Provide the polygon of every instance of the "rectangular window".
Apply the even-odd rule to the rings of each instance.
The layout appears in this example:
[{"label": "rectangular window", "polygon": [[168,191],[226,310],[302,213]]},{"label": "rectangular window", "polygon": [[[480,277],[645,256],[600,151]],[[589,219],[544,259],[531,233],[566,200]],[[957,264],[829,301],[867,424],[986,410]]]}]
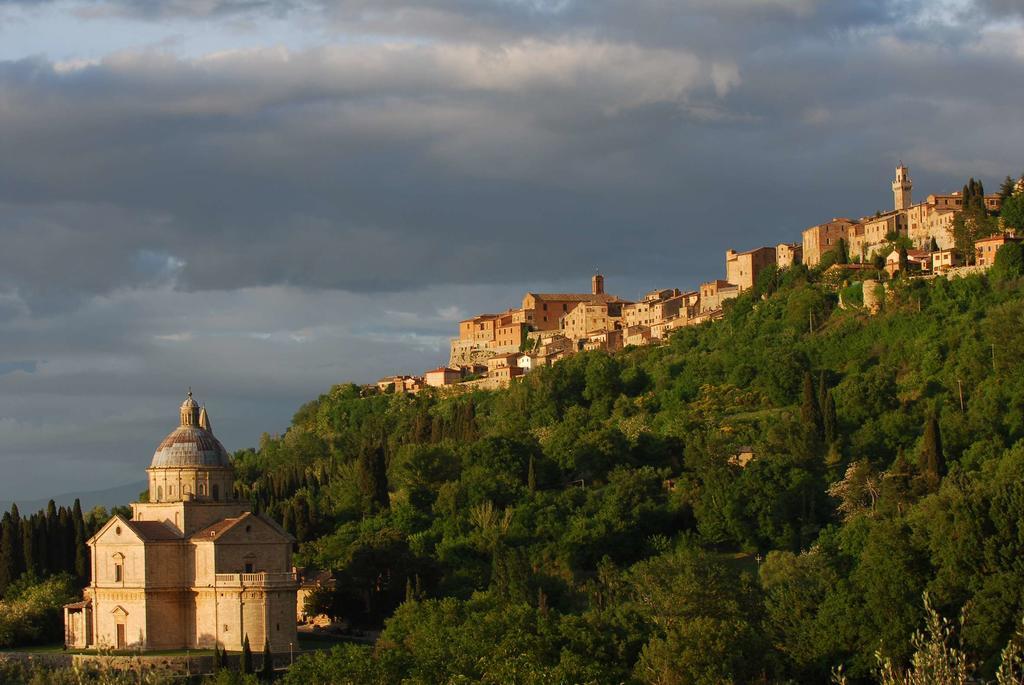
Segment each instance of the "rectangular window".
[{"label": "rectangular window", "polygon": [[119,564],[115,564],[114,570],[115,582],[123,582],[123,568],[122,564],[117,563]]}]

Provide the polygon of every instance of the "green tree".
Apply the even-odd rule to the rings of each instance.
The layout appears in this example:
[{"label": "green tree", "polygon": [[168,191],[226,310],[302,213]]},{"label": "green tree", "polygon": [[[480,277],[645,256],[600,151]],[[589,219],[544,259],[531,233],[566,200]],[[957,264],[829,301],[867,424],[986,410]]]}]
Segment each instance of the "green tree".
[{"label": "green tree", "polygon": [[246,633],[243,642],[242,655],[241,655],[239,672],[243,674],[251,674],[254,672],[253,667],[253,657],[248,637]]},{"label": "green tree", "polygon": [[1000,217],[1005,227],[1015,229],[1019,232],[1024,230],[1024,193],[1019,193],[1003,201],[1000,213]]},{"label": "green tree", "polygon": [[1003,245],[997,250],[991,274],[996,281],[1004,281],[1018,278],[1024,274],[1024,245],[1017,241],[1012,241]]},{"label": "green tree", "polygon": [[1016,181],[1011,176],[1007,175],[1001,184],[999,192],[999,197],[1001,202],[1005,203],[1007,199],[1013,196]]},{"label": "green tree", "polygon": [[269,683],[273,681],[274,675],[273,655],[270,647],[269,640],[265,640],[262,657],[261,668],[261,678],[264,682]]},{"label": "green tree", "polygon": [[847,241],[843,238],[840,238],[837,243],[835,250],[837,254],[835,263],[840,264],[845,264],[849,263],[849,254]]},{"label": "green tree", "polygon": [[836,442],[838,430],[838,420],[836,412],[836,403],[830,389],[825,395],[825,400],[822,409],[823,434],[826,445],[831,446]]},{"label": "green tree", "polygon": [[812,430],[817,434],[820,434],[822,426],[821,417],[821,412],[815,392],[813,380],[810,372],[805,372],[803,377],[801,409],[801,418],[805,426]]},{"label": "green tree", "polygon": [[750,682],[758,671],[763,651],[760,632],[750,617],[757,592],[744,579],[736,576],[707,553],[686,549],[659,556],[640,563],[630,571],[629,580],[639,609],[653,627],[652,636],[643,649],[634,669],[634,676],[639,682],[663,684]]},{"label": "green tree", "polygon": [[371,513],[388,508],[390,502],[386,469],[386,459],[383,445],[380,441],[375,444],[369,443],[364,446],[360,453],[358,464],[358,480],[363,499],[364,513]]},{"label": "green tree", "polygon": [[16,543],[14,526],[10,512],[5,512],[0,523],[0,594],[5,593],[10,585],[19,577],[16,548],[20,542],[20,538]]},{"label": "green tree", "polygon": [[925,424],[922,449],[920,459],[920,465],[924,474],[932,484],[937,484],[946,473],[946,463],[943,453],[941,436],[937,417],[933,414],[928,417]]}]

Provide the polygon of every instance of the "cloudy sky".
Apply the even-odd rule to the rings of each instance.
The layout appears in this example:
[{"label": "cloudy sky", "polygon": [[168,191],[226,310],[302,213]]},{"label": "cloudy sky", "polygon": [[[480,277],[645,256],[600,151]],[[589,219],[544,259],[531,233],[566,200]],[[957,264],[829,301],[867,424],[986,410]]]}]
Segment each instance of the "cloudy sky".
[{"label": "cloudy sky", "polygon": [[917,195],[955,189],[971,174],[994,186],[1005,174],[1024,172],[1024,2],[1016,0],[0,0],[0,500],[97,489],[139,480],[157,442],[176,424],[176,409],[189,384],[208,406],[217,432],[230,450],[255,444],[261,432],[281,432],[298,405],[343,380],[366,382],[389,372],[417,372],[446,359],[446,343],[460,317],[515,304],[525,289],[584,289],[595,267],[606,273],[609,290],[628,298],[653,287],[690,286],[721,273],[723,250],[796,239],[804,226],[838,215],[862,215],[891,205],[891,171],[900,158],[910,165]]}]

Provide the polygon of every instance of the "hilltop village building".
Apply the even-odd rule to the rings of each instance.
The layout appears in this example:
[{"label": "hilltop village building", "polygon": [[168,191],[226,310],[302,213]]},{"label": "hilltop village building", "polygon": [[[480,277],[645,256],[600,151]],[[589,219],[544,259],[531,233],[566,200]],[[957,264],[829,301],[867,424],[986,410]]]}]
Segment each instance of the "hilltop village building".
[{"label": "hilltop village building", "polygon": [[[912,181],[907,167],[901,163],[897,167],[892,186],[894,209],[856,220],[840,218],[804,229],[802,244],[804,263],[810,266],[818,265],[825,253],[836,248],[840,239],[845,241],[849,257],[868,261],[876,254],[890,251],[891,237],[902,236],[908,237],[916,249],[930,252],[933,244],[940,250],[953,248],[952,228],[955,215],[963,209],[963,199],[960,192],[943,195],[928,195],[924,202],[914,204],[912,200]],[[999,194],[990,194],[983,197],[986,210],[997,212],[1001,204]]]},{"label": "hilltop village building", "polygon": [[[449,365],[428,372],[422,377],[398,376],[381,379],[377,386],[383,391],[415,392],[424,386],[499,387],[536,369],[583,350],[616,351],[626,346],[651,344],[666,338],[675,329],[721,318],[724,303],[754,288],[765,269],[787,269],[801,263],[813,267],[821,263],[824,255],[845,243],[849,263],[832,265],[836,274],[850,274],[873,268],[866,263],[879,255],[885,257],[884,268],[891,275],[900,269],[899,255],[893,248],[893,238],[905,237],[914,245],[907,253],[907,267],[914,273],[945,274],[963,265],[953,246],[952,228],[955,217],[963,208],[962,194],[931,195],[915,205],[912,195],[913,185],[908,168],[900,162],[892,179],[893,209],[857,219],[838,217],[803,230],[800,242],[763,246],[741,252],[730,249],[725,254],[725,278],[701,283],[698,289],[684,292],[676,288],[653,290],[635,303],[606,293],[603,274],[592,276],[590,293],[525,293],[520,307],[497,314],[482,314],[459,322],[459,336],[451,340]],[[1012,235],[999,235],[979,240],[973,260],[981,269],[990,266],[1000,245],[1017,239]],[[985,195],[985,208],[993,212],[1000,210],[999,195]],[[1016,185],[1016,192],[1024,192],[1024,177]]]},{"label": "hilltop village building", "polygon": [[290,561],[294,539],[271,519],[251,511],[249,505],[234,498],[234,474],[226,451],[213,434],[208,415],[190,393],[180,408],[180,425],[160,443],[147,470],[150,501],[133,503],[131,519],[116,514],[87,542],[91,555],[91,584],[83,591],[83,600],[64,607],[65,645],[69,648],[98,648],[158,650],[219,648],[240,651],[247,636],[254,651],[268,643],[273,652],[287,652],[297,642],[296,619],[297,578]]}]

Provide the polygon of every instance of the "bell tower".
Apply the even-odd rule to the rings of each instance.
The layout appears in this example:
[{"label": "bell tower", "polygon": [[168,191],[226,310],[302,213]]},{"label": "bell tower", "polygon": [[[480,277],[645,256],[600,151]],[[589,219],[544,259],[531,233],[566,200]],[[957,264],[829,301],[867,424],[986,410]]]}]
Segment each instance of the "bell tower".
[{"label": "bell tower", "polygon": [[912,182],[909,176],[909,170],[901,161],[896,169],[896,177],[892,184],[892,188],[894,196],[894,208],[897,210],[906,210],[911,206],[912,202],[911,194],[912,188]]},{"label": "bell tower", "polygon": [[604,294],[604,279],[603,275],[596,271],[592,279],[592,295],[599,295]]}]

